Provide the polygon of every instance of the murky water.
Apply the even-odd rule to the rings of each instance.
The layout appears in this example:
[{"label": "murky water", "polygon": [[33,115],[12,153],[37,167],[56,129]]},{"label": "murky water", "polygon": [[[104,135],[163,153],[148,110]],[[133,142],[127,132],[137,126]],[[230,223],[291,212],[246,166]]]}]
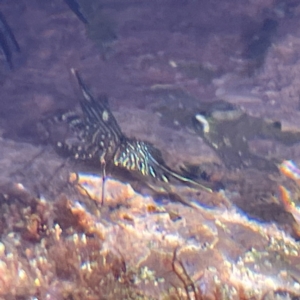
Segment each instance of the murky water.
[{"label": "murky water", "polygon": [[[76,67],[96,100],[103,94],[107,94],[110,108],[126,138],[150,142],[160,151],[164,165],[190,181],[195,181],[212,189],[214,194],[209,196],[191,185],[176,181],[162,186],[155,180],[147,187],[148,177],[136,177],[117,168],[107,169],[107,176],[120,179],[120,183],[129,183],[145,197],[152,196],[155,202],[147,205],[147,213],[158,210],[156,203],[163,206],[172,201],[180,200],[168,214],[175,220],[187,217],[184,204],[191,203],[217,209],[237,209],[249,220],[272,226],[297,240],[299,236],[298,225],[290,209],[286,209],[280,198],[279,185],[285,186],[290,192],[294,205],[299,203],[299,185],[281,174],[278,167],[286,159],[300,166],[300,111],[299,98],[300,58],[299,21],[300,7],[296,1],[263,0],[250,2],[232,1],[203,1],[181,0],[144,1],[58,0],[43,2],[36,0],[11,2],[2,0],[0,6],[4,21],[0,22],[0,44],[2,52],[0,63],[0,120],[1,146],[0,151],[2,208],[6,211],[1,228],[2,237],[7,248],[6,233],[23,231],[17,226],[4,227],[9,210],[7,202],[17,183],[21,183],[28,194],[23,201],[25,216],[27,200],[34,214],[43,219],[38,222],[50,228],[62,224],[64,234],[77,231],[92,235],[99,232],[97,214],[102,214],[107,220],[117,222],[119,214],[130,223],[134,218],[129,211],[117,211],[123,204],[111,204],[102,210],[83,197],[69,180],[69,173],[90,172],[101,176],[101,164],[89,165],[56,153],[54,142],[61,133],[59,127],[53,131],[46,123],[60,112],[76,109],[80,113],[79,102],[82,96],[69,69]],[[54,202],[50,215],[36,208],[45,204],[32,204],[30,197]],[[80,223],[77,198],[85,204],[91,216],[85,224]],[[191,299],[196,298],[196,287],[191,288],[176,296]],[[71,219],[66,221],[57,212],[57,207],[62,208]],[[87,222],[96,223],[93,233],[87,231]],[[192,279],[185,274],[184,282],[195,281],[198,275],[194,273]],[[187,244],[188,234],[176,228]],[[299,279],[297,265],[290,276]],[[70,274],[65,270],[61,270],[60,276],[68,278]],[[71,200],[70,204],[60,199],[62,194]],[[286,282],[287,290],[298,291]],[[288,269],[278,263],[274,269]],[[35,242],[44,239],[41,232]],[[220,220],[229,226],[223,215]],[[176,269],[174,261],[171,266]]]}]

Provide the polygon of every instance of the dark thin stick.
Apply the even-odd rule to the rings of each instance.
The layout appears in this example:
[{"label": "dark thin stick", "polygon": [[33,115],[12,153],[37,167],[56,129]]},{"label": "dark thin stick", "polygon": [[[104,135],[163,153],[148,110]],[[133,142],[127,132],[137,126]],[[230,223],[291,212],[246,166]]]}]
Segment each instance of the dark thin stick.
[{"label": "dark thin stick", "polygon": [[[183,283],[186,294],[189,300],[191,300],[191,298],[189,294],[189,288],[190,286],[194,294],[194,296],[196,300],[198,299],[197,295],[197,291],[193,281],[187,272],[182,262],[177,259],[177,252],[178,248],[175,248],[174,253],[173,251],[172,265],[172,269],[174,272],[178,277],[182,283]],[[176,260],[180,267],[181,267],[179,271],[176,265]]]},{"label": "dark thin stick", "polygon": [[10,48],[17,52],[20,52],[20,47],[10,27],[7,22],[2,13],[0,13],[0,29],[3,34],[5,37]]},{"label": "dark thin stick", "polygon": [[80,5],[79,5],[77,1],[73,0],[64,0],[69,7],[74,13],[84,24],[88,24],[89,23],[88,21],[81,11]]}]

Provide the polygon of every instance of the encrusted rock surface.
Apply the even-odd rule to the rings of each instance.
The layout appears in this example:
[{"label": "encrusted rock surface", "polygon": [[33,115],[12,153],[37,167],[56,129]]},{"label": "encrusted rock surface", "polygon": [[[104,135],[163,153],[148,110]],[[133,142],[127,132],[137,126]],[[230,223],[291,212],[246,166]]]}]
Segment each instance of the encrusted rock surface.
[{"label": "encrusted rock surface", "polygon": [[[33,146],[1,140],[1,149],[11,149],[10,154],[0,159],[1,170],[5,170],[1,177],[1,193],[0,294],[3,299],[63,299],[283,299],[289,299],[300,294],[299,249],[298,242],[275,223],[263,223],[251,220],[231,204],[229,198],[235,195],[226,195],[222,192],[205,195],[194,200],[192,208],[176,202],[170,202],[165,194],[164,205],[159,205],[152,197],[136,193],[130,185],[111,178],[105,178],[104,200],[102,197],[102,176],[70,172],[70,166],[65,165],[63,170],[56,167],[64,161],[49,151],[36,155],[39,151]],[[45,172],[39,174],[39,182],[48,182],[47,186],[41,187],[37,181],[35,186],[29,178],[43,168]],[[205,196],[208,203],[218,203],[213,209],[200,205]],[[57,189],[57,179],[65,183],[60,192],[53,195],[53,189]],[[19,157],[10,170],[4,164],[14,157]],[[174,187],[181,195],[197,193],[191,189],[187,191]],[[30,165],[26,164],[27,155],[33,155],[34,159]],[[45,192],[38,196],[37,192],[42,188]],[[16,176],[13,167],[20,168]],[[9,175],[11,180],[6,182]]]}]

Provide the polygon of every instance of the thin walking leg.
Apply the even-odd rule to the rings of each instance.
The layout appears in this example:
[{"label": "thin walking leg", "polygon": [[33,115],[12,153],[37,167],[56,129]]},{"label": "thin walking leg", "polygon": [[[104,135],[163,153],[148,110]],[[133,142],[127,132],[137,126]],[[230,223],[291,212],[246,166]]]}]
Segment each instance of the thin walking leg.
[{"label": "thin walking leg", "polygon": [[105,187],[106,171],[106,165],[105,161],[103,157],[102,156],[100,162],[101,160],[102,172],[102,191],[101,202],[101,206],[103,206],[104,202],[105,191]]}]

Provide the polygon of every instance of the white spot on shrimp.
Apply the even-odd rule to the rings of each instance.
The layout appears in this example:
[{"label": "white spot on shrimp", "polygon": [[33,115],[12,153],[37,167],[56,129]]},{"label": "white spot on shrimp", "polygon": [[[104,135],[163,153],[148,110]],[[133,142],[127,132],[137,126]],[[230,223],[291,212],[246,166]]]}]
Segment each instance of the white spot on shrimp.
[{"label": "white spot on shrimp", "polygon": [[107,122],[109,118],[109,115],[107,110],[104,110],[102,114],[102,120],[105,122]]}]

